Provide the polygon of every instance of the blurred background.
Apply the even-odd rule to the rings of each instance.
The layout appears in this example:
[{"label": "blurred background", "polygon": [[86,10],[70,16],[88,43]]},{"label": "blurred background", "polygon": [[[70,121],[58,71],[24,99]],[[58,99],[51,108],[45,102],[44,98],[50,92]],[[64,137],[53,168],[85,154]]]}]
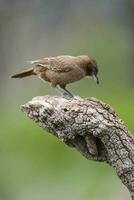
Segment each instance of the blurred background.
[{"label": "blurred background", "polygon": [[0,0],[0,101],[0,200],[76,200],[90,200],[130,200],[129,192],[117,177],[114,170],[106,164],[89,161],[84,158],[76,151],[66,146],[48,133],[45,132],[23,114],[20,110],[20,105],[28,101],[35,96],[48,95],[56,95],[49,85],[42,82],[35,77],[31,77],[20,80],[11,80],[10,75],[27,68],[27,60],[37,59],[47,56],[54,56],[64,54],[76,55],[87,54],[96,58],[99,68],[100,85],[89,79],[84,79],[67,87],[71,92],[84,98],[93,96],[98,98],[111,105],[125,122],[132,133],[134,129],[133,117],[134,113],[134,29],[134,1],[130,0],[93,0],[57,0],[53,1],[49,0]]}]

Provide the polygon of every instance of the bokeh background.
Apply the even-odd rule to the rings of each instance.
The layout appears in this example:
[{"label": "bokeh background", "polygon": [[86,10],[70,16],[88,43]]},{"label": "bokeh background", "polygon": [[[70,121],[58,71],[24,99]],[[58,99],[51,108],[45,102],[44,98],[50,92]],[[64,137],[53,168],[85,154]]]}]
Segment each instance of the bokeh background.
[{"label": "bokeh background", "polygon": [[9,75],[21,71],[27,67],[26,61],[54,55],[67,54],[73,55],[86,54],[96,58],[99,68],[100,86],[96,85],[95,82],[89,79],[84,79],[78,82],[68,86],[68,88],[71,92],[84,98],[92,96],[96,97],[110,104],[124,120],[132,133],[134,129],[133,116],[134,118],[134,59],[134,1],[130,0],[93,0],[57,0],[53,1],[49,0],[0,0],[0,200],[79,200],[130,200],[129,192],[117,177],[114,170],[106,164],[89,161],[84,158],[76,151],[66,146],[48,133],[45,132],[24,115],[20,110],[20,106],[35,96],[46,95],[48,94],[53,95],[57,94],[50,87],[34,77],[30,77],[22,80],[11,80]]}]

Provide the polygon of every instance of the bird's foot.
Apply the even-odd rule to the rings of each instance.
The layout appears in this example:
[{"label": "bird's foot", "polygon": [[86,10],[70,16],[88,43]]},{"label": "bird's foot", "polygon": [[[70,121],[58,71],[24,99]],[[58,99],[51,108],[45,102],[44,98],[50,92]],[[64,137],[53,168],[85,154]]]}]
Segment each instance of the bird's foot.
[{"label": "bird's foot", "polygon": [[63,92],[62,94],[62,98],[63,97],[68,100],[75,98],[74,97],[71,93]]},{"label": "bird's foot", "polygon": [[62,97],[69,100],[73,98],[75,97],[66,89],[61,88],[57,86],[56,85],[55,89]]}]

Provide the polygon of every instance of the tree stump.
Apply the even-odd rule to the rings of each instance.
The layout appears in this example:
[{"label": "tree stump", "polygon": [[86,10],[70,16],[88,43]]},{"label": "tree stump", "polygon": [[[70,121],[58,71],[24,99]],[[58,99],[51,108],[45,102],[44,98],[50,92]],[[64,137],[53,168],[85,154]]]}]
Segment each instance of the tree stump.
[{"label": "tree stump", "polygon": [[30,118],[35,121],[38,125],[52,134],[69,146],[74,148],[80,152],[85,157],[90,160],[105,162],[113,167],[124,185],[127,187],[130,192],[132,199],[134,200],[134,139],[132,135],[122,121],[113,110],[110,106],[94,98],[90,98],[82,99],[80,97],[76,97],[73,99],[68,100],[62,97],[52,96],[46,96],[42,97],[36,97],[21,107],[22,111]]}]

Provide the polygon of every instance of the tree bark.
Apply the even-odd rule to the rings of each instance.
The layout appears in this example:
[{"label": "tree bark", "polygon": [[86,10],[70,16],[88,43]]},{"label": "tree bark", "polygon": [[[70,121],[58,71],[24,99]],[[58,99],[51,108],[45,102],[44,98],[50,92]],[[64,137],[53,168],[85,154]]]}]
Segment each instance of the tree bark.
[{"label": "tree bark", "polygon": [[61,97],[54,97],[47,96],[43,97],[36,97],[21,107],[22,111],[44,129],[51,133],[61,140],[69,146],[74,148],[80,152],[84,156],[89,160],[100,161],[105,162],[113,167],[124,185],[127,187],[130,192],[132,199],[134,200],[134,138],[126,127],[123,122],[117,115],[110,106],[94,98],[82,99],[76,96],[74,99],[68,100]]}]

